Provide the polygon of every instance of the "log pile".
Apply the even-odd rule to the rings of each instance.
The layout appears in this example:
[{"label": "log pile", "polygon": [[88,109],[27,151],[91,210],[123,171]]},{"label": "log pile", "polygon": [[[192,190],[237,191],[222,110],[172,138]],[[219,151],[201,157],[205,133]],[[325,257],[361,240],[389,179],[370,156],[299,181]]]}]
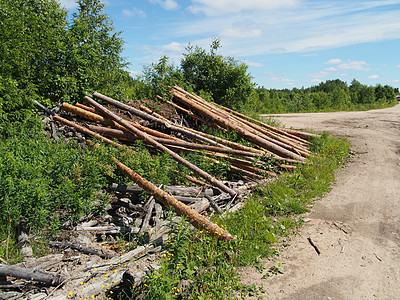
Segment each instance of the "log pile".
[{"label": "log pile", "polygon": [[[56,139],[63,135],[69,138],[76,137],[82,146],[97,146],[87,138],[94,137],[118,148],[141,139],[153,151],[167,152],[172,158],[192,171],[193,176],[186,176],[192,186],[157,186],[143,178],[113,157],[118,168],[137,184],[128,186],[113,184],[107,190],[112,196],[112,202],[106,210],[107,214],[100,219],[90,218],[79,224],[65,224],[68,238],[55,238],[48,246],[63,254],[59,256],[52,254],[43,260],[30,259],[22,265],[15,267],[0,265],[0,298],[32,298],[34,293],[37,299],[66,299],[71,297],[88,297],[106,292],[104,286],[109,289],[127,280],[139,283],[148,271],[158,267],[156,262],[159,258],[162,245],[167,241],[170,228],[179,222],[181,215],[196,228],[207,231],[223,241],[232,240],[232,236],[207,218],[210,214],[238,210],[243,204],[248,192],[260,182],[272,180],[282,171],[290,171],[300,164],[312,153],[308,150],[310,134],[270,126],[222,106],[213,104],[176,86],[171,88],[172,101],[160,100],[176,113],[172,116],[162,111],[158,113],[144,104],[132,106],[98,93],[83,98],[89,106],[78,103],[74,105],[62,103],[60,115],[44,108],[50,116],[48,120],[49,136]],[[239,174],[243,178],[236,182],[221,181],[184,158],[180,153],[195,152],[205,157],[212,163],[224,164],[228,160],[231,173]],[[189,125],[203,123],[223,131],[235,133],[247,142],[247,146],[199,131]],[[124,255],[119,255],[110,245],[121,243],[121,234],[139,237],[143,243]],[[35,281],[53,288],[39,289],[27,294],[26,289]],[[171,219],[166,216],[170,207],[178,214]],[[142,196],[146,191],[147,199]]]}]

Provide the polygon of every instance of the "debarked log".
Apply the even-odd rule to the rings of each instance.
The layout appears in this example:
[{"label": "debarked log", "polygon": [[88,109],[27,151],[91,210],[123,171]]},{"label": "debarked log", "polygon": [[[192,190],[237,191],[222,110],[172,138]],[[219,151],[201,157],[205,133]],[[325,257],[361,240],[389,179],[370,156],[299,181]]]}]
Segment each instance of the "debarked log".
[{"label": "debarked log", "polygon": [[209,174],[201,169],[180,156],[160,143],[155,140],[151,137],[145,133],[141,131],[113,113],[86,95],[84,99],[111,119],[127,129],[141,139],[147,142],[153,146],[157,148],[170,154],[173,159],[184,165],[200,176],[219,188],[223,191],[229,193],[234,198],[237,194],[237,193]]},{"label": "debarked log", "polygon": [[228,120],[217,115],[185,97],[185,95],[177,91],[173,91],[174,95],[177,100],[187,106],[192,108],[198,113],[206,118],[212,119],[218,124],[226,128],[229,128],[235,131],[243,137],[259,146],[276,154],[283,157],[287,157],[295,159],[300,161],[304,161],[303,157],[277,145],[245,129],[244,129],[236,123]]},{"label": "debarked log", "polygon": [[104,250],[102,249],[100,250],[89,247],[88,246],[77,243],[72,243],[64,241],[62,242],[53,241],[49,241],[48,244],[50,247],[54,247],[64,249],[68,248],[73,249],[86,254],[96,255],[103,258],[107,258],[108,259],[113,257],[117,255],[116,254],[108,253]]},{"label": "debarked log", "polygon": [[0,264],[0,276],[8,276],[12,277],[41,282],[50,285],[58,285],[65,281],[66,278],[63,277],[59,274],[47,272],[41,270],[25,268],[9,265]]},{"label": "debarked log", "polygon": [[219,146],[223,147],[224,146],[211,139],[205,137],[194,132],[188,129],[181,126],[177,126],[171,123],[158,118],[152,115],[146,113],[142,111],[111,98],[96,92],[92,95],[96,98],[101,100],[132,113],[133,114],[151,122],[155,122],[164,126],[175,132],[178,132],[188,137],[202,141],[211,144],[209,145]]},{"label": "debarked log", "polygon": [[227,232],[217,225],[213,223],[190,207],[179,201],[174,197],[166,192],[160,189],[156,186],[142,177],[126,166],[114,158],[113,159],[116,164],[117,164],[118,168],[132,180],[140,186],[147,192],[154,196],[155,199],[160,202],[167,207],[171,206],[175,211],[179,215],[187,217],[187,220],[195,227],[200,230],[204,230],[208,231],[211,235],[215,235],[219,239],[226,241],[233,239],[232,235]]}]

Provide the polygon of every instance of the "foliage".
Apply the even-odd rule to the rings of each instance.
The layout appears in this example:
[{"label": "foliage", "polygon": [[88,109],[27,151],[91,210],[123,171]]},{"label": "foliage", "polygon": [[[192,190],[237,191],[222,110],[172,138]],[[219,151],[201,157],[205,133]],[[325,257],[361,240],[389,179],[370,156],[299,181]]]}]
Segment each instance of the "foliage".
[{"label": "foliage", "polygon": [[20,89],[21,96],[28,91],[28,99],[14,104],[9,101],[3,104],[3,111],[11,111],[18,108],[31,109],[31,99],[38,99],[43,103],[50,105],[60,101],[75,101],[82,98],[83,93],[96,90],[105,91],[112,96],[122,96],[127,93],[127,88],[131,86],[133,81],[127,72],[122,69],[127,65],[121,56],[123,43],[119,33],[115,33],[111,21],[108,16],[102,13],[104,6],[99,0],[77,0],[79,6],[78,13],[73,15],[69,24],[66,10],[61,8],[59,3],[54,0],[3,0],[0,4],[0,38],[2,42],[0,46],[0,74],[1,82],[13,82],[16,89]]},{"label": "foliage", "polygon": [[[229,213],[225,216],[216,215],[211,219],[237,238],[227,243],[220,241],[202,231],[190,230],[184,221],[171,229],[173,236],[166,246],[165,251],[160,255],[161,269],[155,271],[147,276],[144,284],[132,288],[130,298],[135,299],[141,296],[145,299],[232,299],[238,297],[253,296],[263,292],[262,286],[247,286],[239,283],[235,267],[253,265],[263,272],[263,268],[260,264],[261,259],[279,253],[275,248],[277,244],[288,245],[287,237],[294,232],[303,222],[300,214],[306,211],[315,199],[322,196],[328,191],[335,172],[339,166],[343,164],[349,153],[349,143],[345,140],[339,140],[327,134],[323,134],[320,138],[316,138],[312,143],[312,149],[317,155],[311,158],[311,163],[300,166],[292,175],[284,175],[274,183],[259,187],[257,191],[246,203],[240,212]],[[283,272],[282,267],[278,264],[265,272],[264,279]]]},{"label": "foliage", "polygon": [[190,45],[186,48],[187,52],[181,62],[180,66],[183,78],[193,86],[195,92],[204,91],[209,93],[215,102],[229,107],[236,108],[246,102],[252,91],[254,84],[251,82],[252,78],[247,72],[247,65],[234,59],[233,57],[227,57],[217,54],[217,51],[220,46],[220,40],[214,39],[210,47],[210,53],[200,47],[194,47]]},{"label": "foliage", "polygon": [[322,82],[317,86],[308,88],[285,90],[266,89],[262,87],[255,90],[256,91],[242,109],[247,112],[250,111],[256,111],[259,113],[276,113],[299,112],[334,111],[341,110],[362,110],[385,107],[393,105],[397,103],[395,97],[398,90],[387,85],[368,86],[362,84],[356,80],[352,81],[349,87],[346,82],[337,79]]},{"label": "foliage", "polygon": [[67,49],[65,42],[66,41],[67,11],[61,9],[58,3],[53,0],[2,0],[0,6],[0,38],[1,42],[0,47],[0,75],[4,78],[16,81],[18,88],[24,90],[28,89],[33,90],[44,99],[49,98],[55,101],[55,97],[61,96],[56,91],[61,76],[65,74],[65,66],[63,63],[63,58]]},{"label": "foliage", "polygon": [[48,228],[47,231],[56,230],[67,220],[75,221],[81,217],[96,209],[96,206],[103,207],[105,199],[97,195],[98,190],[107,183],[107,172],[108,164],[101,152],[95,152],[89,155],[74,143],[54,142],[46,137],[38,124],[35,129],[27,124],[25,126],[15,127],[8,137],[0,140],[0,208],[2,212],[0,216],[0,235],[3,239],[5,235],[9,231],[13,239],[20,223],[23,219],[28,228],[35,232]]},{"label": "foliage", "polygon": [[66,62],[68,73],[74,76],[70,79],[75,81],[75,93],[69,94],[70,97],[82,98],[84,92],[95,91],[106,92],[110,96],[120,96],[119,86],[119,82],[129,80],[129,75],[125,72],[121,70],[127,65],[121,56],[123,43],[119,32],[114,33],[112,22],[107,15],[103,13],[104,5],[100,0],[78,0],[78,13],[73,13],[72,23],[68,31],[69,36],[68,45],[70,50],[66,54]]}]

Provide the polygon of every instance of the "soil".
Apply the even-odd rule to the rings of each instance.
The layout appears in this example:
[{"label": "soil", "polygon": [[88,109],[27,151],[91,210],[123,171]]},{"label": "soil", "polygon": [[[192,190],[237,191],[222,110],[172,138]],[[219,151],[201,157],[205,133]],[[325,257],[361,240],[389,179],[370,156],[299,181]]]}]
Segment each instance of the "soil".
[{"label": "soil", "polygon": [[[247,299],[256,299],[261,296],[265,299],[399,299],[400,283],[400,105],[391,108],[359,112],[314,113],[275,115],[287,128],[307,129],[317,132],[326,131],[338,137],[347,137],[351,143],[354,154],[347,165],[339,170],[330,192],[322,199],[316,202],[311,212],[305,215],[306,225],[291,239],[289,246],[280,251],[280,255],[272,259],[263,261],[265,268],[262,274],[254,268],[241,269],[242,283],[263,285],[265,292],[256,297]],[[269,272],[270,277],[264,276],[271,267],[280,263],[283,274]],[[308,239],[320,250],[319,255]]]}]

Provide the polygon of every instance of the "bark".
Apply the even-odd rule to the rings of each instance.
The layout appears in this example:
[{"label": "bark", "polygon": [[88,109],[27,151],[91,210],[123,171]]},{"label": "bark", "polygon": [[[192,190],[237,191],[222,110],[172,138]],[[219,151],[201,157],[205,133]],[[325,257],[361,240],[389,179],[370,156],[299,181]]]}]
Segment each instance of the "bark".
[{"label": "bark", "polygon": [[9,265],[0,264],[0,276],[8,276],[12,277],[41,282],[50,285],[58,285],[62,283],[65,279],[59,274],[52,273],[43,271],[42,270],[23,268],[15,266]]},{"label": "bark", "polygon": [[[218,106],[227,111],[231,113],[249,121],[256,124],[266,128],[277,133],[282,134],[282,135],[293,139],[303,144],[307,145],[310,143],[305,139],[303,139],[300,137],[290,133],[290,132],[285,131],[285,129],[269,125],[245,115],[228,108],[220,105],[218,105]],[[297,131],[293,131],[297,133],[299,132]]]},{"label": "bark", "polygon": [[301,139],[309,140],[313,138],[318,137],[318,135],[316,134],[304,132],[294,130],[285,128],[283,130],[286,132],[291,134],[303,138]]},{"label": "bark", "polygon": [[[94,122],[98,122],[106,126],[110,126],[121,130],[125,130],[125,128],[116,122],[112,121],[97,113],[99,111],[95,109],[82,105],[79,107],[74,106],[67,103],[62,103],[62,109],[69,112],[86,119],[90,120]],[[125,120],[133,126],[140,130],[152,135],[163,138],[170,139],[174,139],[174,137],[146,127],[139,124],[138,123]]]},{"label": "bark", "polygon": [[77,243],[72,243],[64,241],[65,242],[59,242],[52,241],[48,242],[49,246],[57,248],[61,248],[63,249],[70,248],[86,254],[96,255],[100,257],[109,259],[115,256],[115,254],[108,253],[101,250],[91,248],[91,247]]},{"label": "bark", "polygon": [[188,137],[208,143],[215,146],[222,146],[213,140],[200,135],[180,126],[173,125],[171,122],[167,122],[134,108],[128,105],[122,103],[109,97],[103,95],[99,93],[95,92],[94,97],[101,100],[114,105],[115,106],[130,112],[135,115],[140,117],[146,120],[160,124],[168,128],[173,131],[178,132]]},{"label": "bark", "polygon": [[205,117],[214,120],[218,124],[226,128],[229,128],[235,131],[244,138],[256,144],[261,147],[274,153],[280,156],[293,158],[300,161],[304,161],[303,157],[262,138],[255,134],[244,129],[235,122],[231,122],[224,118],[209,111],[202,106],[187,98],[181,93],[174,91],[175,99],[180,102],[193,109],[197,111],[196,112]]},{"label": "bark", "polygon": [[128,130],[133,133],[138,137],[143,140],[155,147],[170,154],[175,160],[184,165],[190,169],[194,172],[208,181],[222,190],[228,193],[233,197],[236,196],[236,192],[231,189],[216,179],[212,176],[191,163],[163,145],[156,141],[147,134],[142,132],[121,118],[117,116],[101,105],[89,97],[85,96],[85,100],[87,101],[97,109]]},{"label": "bark", "polygon": [[150,182],[146,180],[126,166],[120,162],[115,159],[114,160],[120,170],[140,186],[147,192],[154,196],[155,199],[160,202],[167,207],[171,206],[175,210],[178,215],[185,216],[187,217],[187,219],[192,225],[200,230],[206,230],[211,234],[217,236],[217,238],[226,241],[233,239],[231,235],[216,224],[212,223],[208,219],[201,215],[193,209],[187,206],[166,192],[160,189],[156,186]]}]

